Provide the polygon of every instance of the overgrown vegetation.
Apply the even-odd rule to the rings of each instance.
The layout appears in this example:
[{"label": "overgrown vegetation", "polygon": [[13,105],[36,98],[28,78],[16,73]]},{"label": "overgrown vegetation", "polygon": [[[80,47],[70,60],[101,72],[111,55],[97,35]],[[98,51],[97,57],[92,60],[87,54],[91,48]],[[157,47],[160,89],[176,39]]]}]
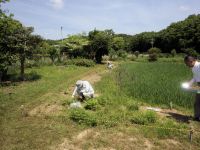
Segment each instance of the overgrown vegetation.
[{"label": "overgrown vegetation", "polygon": [[148,112],[141,112],[134,114],[135,115],[131,117],[131,122],[134,123],[144,125],[146,125],[154,123],[157,121],[157,117],[155,112],[151,111],[146,111]]},{"label": "overgrown vegetation", "polygon": [[84,124],[90,126],[96,126],[97,124],[97,122],[93,114],[85,111],[85,110],[77,108],[78,109],[75,109],[71,110],[70,119],[71,119],[76,122],[80,124]]},{"label": "overgrown vegetation", "polygon": [[64,62],[65,65],[73,65],[80,66],[91,67],[95,66],[95,62],[92,60],[79,58],[77,59],[69,59]]}]

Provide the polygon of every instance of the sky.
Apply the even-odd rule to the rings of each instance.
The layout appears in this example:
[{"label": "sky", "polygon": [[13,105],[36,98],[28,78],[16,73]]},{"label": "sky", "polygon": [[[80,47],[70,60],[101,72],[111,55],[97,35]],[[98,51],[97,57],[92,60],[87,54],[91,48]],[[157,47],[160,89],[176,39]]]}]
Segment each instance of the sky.
[{"label": "sky", "polygon": [[99,30],[112,29],[116,33],[121,33],[128,34],[132,35],[137,34],[142,32],[159,31],[167,27],[173,22],[175,22],[183,20],[192,14],[200,14],[200,0],[10,0],[10,2],[2,5],[3,9],[9,10],[9,13],[14,13],[14,18],[22,22],[24,26],[30,26],[34,27],[34,33],[40,35],[46,39],[61,39],[73,34],[86,33],[95,29]]}]

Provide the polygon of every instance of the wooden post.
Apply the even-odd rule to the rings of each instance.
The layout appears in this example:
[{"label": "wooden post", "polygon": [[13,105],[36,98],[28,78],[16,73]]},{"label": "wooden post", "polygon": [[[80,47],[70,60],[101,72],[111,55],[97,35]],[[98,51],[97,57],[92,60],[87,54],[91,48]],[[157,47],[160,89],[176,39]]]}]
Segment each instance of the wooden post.
[{"label": "wooden post", "polygon": [[194,132],[193,127],[190,127],[189,136],[190,143],[192,143],[193,134]]},{"label": "wooden post", "polygon": [[173,104],[171,100],[170,102],[170,107],[171,111],[173,107]]}]

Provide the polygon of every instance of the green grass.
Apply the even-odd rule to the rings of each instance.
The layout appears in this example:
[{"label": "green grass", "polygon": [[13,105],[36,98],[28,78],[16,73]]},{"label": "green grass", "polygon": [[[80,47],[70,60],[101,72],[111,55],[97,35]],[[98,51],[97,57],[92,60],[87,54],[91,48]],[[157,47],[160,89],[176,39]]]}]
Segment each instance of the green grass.
[{"label": "green grass", "polygon": [[187,108],[192,108],[193,104],[193,98],[194,94],[186,92],[181,89],[181,83],[184,81],[190,80],[192,77],[191,71],[182,63],[162,62],[155,62],[153,63],[132,63],[121,65],[116,73],[118,86],[121,88],[122,93],[125,93],[129,97],[133,97],[141,100],[142,101],[154,104],[163,104],[168,106],[171,102],[175,105]]},{"label": "green grass", "polygon": [[[6,87],[0,87],[0,134],[1,132],[0,141],[0,149],[18,149],[22,150],[29,149],[48,149],[49,146],[54,144],[60,142],[59,140],[64,136],[70,137],[72,133],[77,132],[81,128],[75,128],[74,124],[70,121],[68,117],[68,113],[66,113],[67,107],[61,105],[68,99],[63,93],[77,80],[91,72],[101,70],[103,66],[96,66],[95,68],[75,67],[74,66],[68,67],[48,66],[43,67],[27,69],[25,73],[34,72],[41,76],[41,78],[37,80],[30,82],[28,81],[19,83]],[[48,106],[55,105],[59,107],[63,107],[63,111],[58,114],[43,114],[39,116],[29,116],[28,113],[35,108],[45,105],[42,111],[45,111],[45,107],[48,108]]]},{"label": "green grass", "polygon": [[[144,143],[146,139],[156,141],[162,149],[162,144],[161,139],[175,138],[183,144],[187,149],[189,144],[187,137],[188,133],[165,129],[166,128],[172,128],[185,130],[189,129],[189,124],[182,123],[170,118],[162,118],[154,112],[145,111],[141,109],[142,105],[152,104],[168,106],[168,102],[171,101],[178,106],[183,107],[183,110],[187,110],[187,108],[191,108],[192,102],[191,94],[183,92],[180,88],[180,82],[190,78],[191,74],[189,70],[182,64],[178,63],[160,62],[153,63],[141,62],[136,62],[130,63],[126,62],[117,68],[106,73],[101,80],[94,85],[95,93],[101,95],[84,103],[82,109],[68,109],[68,105],[74,100],[70,98],[71,92],[68,96],[62,95],[66,90],[74,84],[76,80],[94,72],[103,72],[106,66],[97,66],[90,68],[69,66],[71,67],[62,67],[52,66],[28,69],[26,73],[33,72],[41,76],[40,79],[30,82],[19,83],[15,86],[1,87],[0,96],[0,149],[43,149],[56,148],[64,139],[68,139],[70,144],[78,145],[80,149],[88,149],[92,148],[101,149],[105,148],[128,149],[144,149]],[[35,108],[43,106],[43,109],[48,109],[48,106],[55,106],[63,107],[61,112],[56,112],[52,114],[42,114],[30,116],[27,112],[29,112]],[[74,141],[81,131],[89,129],[88,135],[80,141]],[[193,140],[195,147],[199,146],[198,142],[199,136]],[[134,144],[130,144],[130,138],[136,138],[137,140]],[[154,126],[158,128],[145,127],[144,125]]]}]

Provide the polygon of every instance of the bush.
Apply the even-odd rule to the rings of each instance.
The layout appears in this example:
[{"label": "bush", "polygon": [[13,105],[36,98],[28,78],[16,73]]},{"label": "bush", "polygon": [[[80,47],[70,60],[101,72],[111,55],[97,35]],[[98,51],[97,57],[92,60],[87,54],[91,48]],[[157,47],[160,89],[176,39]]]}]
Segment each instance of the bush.
[{"label": "bush", "polygon": [[131,119],[130,121],[133,123],[137,124],[146,125],[153,123],[155,123],[157,119],[157,116],[155,112],[151,111],[147,111],[145,112],[141,112],[134,114],[134,115]]},{"label": "bush", "polygon": [[125,59],[127,58],[127,52],[123,50],[121,50],[117,51],[118,58],[119,57]]},{"label": "bush", "polygon": [[196,50],[195,50],[192,48],[188,48],[183,51],[188,55],[195,57],[197,57],[199,55]]},{"label": "bush", "polygon": [[98,97],[97,100],[99,105],[104,106],[112,104],[112,102],[110,98],[108,97]]},{"label": "bush", "polygon": [[31,71],[30,73],[26,74],[25,75],[25,80],[32,81],[37,80],[41,78],[41,74],[40,76],[36,71]]},{"label": "bush", "polygon": [[128,110],[132,111],[136,111],[139,110],[139,107],[137,103],[133,102],[128,102],[128,107],[127,105]]},{"label": "bush", "polygon": [[63,63],[66,65],[73,65],[80,66],[91,67],[95,66],[95,62],[92,60],[80,58],[76,58],[78,59],[69,59]]},{"label": "bush", "polygon": [[138,59],[139,53],[140,55],[139,51],[135,51],[134,54]]},{"label": "bush", "polygon": [[91,114],[82,109],[78,109],[80,108],[76,109],[73,109],[70,114],[70,119],[77,123],[86,125],[91,126],[95,126],[97,125],[97,121],[94,115]]},{"label": "bush", "polygon": [[174,58],[176,55],[176,50],[174,48],[171,52],[171,54]]},{"label": "bush", "polygon": [[92,110],[97,110],[97,109],[99,106],[98,101],[95,99],[91,99],[87,101],[86,102],[86,103],[84,107],[85,109]]},{"label": "bush", "polygon": [[158,57],[158,56],[161,52],[161,50],[160,49],[155,47],[156,48],[151,48],[148,50],[149,58],[148,60],[151,61],[157,61]]},{"label": "bush", "polygon": [[110,49],[109,54],[109,60],[115,61],[115,59],[116,61],[118,57],[116,51],[114,49]]},{"label": "bush", "polygon": [[137,57],[134,55],[132,55],[128,57],[131,61],[135,61]]},{"label": "bush", "polygon": [[107,55],[103,55],[105,56],[102,56],[103,61],[108,61],[109,60],[109,56]]},{"label": "bush", "polygon": [[148,60],[151,61],[157,61],[158,57],[159,56],[155,53],[151,54],[149,54],[149,56]]}]

